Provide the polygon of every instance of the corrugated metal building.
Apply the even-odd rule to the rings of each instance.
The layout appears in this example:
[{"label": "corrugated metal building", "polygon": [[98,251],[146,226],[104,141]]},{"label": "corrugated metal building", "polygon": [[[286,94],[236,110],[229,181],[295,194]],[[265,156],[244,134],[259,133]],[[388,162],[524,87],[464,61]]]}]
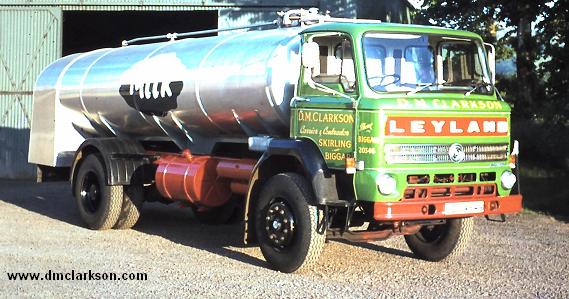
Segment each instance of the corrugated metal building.
[{"label": "corrugated metal building", "polygon": [[64,55],[98,48],[119,46],[122,40],[140,36],[216,28],[226,28],[254,23],[272,21],[276,17],[275,12],[289,8],[307,7],[321,7],[333,11],[336,15],[351,16],[350,0],[290,0],[286,1],[268,0],[130,0],[0,0],[0,178],[30,178],[35,176],[36,172],[35,166],[27,163],[27,159],[32,103],[32,90],[37,76],[45,66]]}]

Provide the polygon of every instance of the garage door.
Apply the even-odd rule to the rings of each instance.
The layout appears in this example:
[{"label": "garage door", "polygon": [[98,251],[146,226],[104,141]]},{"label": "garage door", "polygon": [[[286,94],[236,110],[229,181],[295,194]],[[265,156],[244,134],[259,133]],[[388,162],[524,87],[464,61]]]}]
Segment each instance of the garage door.
[{"label": "garage door", "polygon": [[27,159],[32,103],[32,93],[35,80],[43,68],[60,56],[61,10],[56,8],[10,8],[2,7],[0,11],[0,178],[29,178],[35,176],[35,167],[27,163]]}]

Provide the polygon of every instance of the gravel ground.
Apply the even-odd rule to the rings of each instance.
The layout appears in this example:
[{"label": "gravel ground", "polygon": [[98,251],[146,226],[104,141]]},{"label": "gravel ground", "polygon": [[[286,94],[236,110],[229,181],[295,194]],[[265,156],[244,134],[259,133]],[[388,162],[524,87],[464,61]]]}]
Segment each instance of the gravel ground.
[{"label": "gravel ground", "polygon": [[[381,242],[358,244],[332,241],[327,244],[318,264],[312,270],[298,274],[284,274],[268,269],[259,248],[242,246],[241,225],[209,226],[196,223],[188,210],[171,205],[149,204],[145,206],[141,220],[134,229],[122,231],[93,231],[83,228],[73,202],[68,184],[63,182],[38,184],[19,181],[0,181],[0,269],[0,297],[32,296],[47,297],[79,296],[83,297],[156,296],[165,297],[184,296],[213,298],[238,297],[353,298],[404,297],[436,298],[445,297],[506,297],[569,298],[569,224],[545,216],[526,214],[510,217],[506,223],[496,223],[477,219],[475,236],[464,257],[456,262],[431,263],[415,259],[400,236]],[[57,272],[148,272],[148,281],[9,281],[6,272],[48,272]]]}]

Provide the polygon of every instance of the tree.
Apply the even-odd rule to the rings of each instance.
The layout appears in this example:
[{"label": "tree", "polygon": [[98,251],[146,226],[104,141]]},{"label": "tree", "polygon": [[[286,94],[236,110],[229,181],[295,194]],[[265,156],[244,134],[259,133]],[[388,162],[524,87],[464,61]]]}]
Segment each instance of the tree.
[{"label": "tree", "polygon": [[519,98],[518,102],[527,107],[531,107],[538,94],[537,87],[538,83],[535,64],[538,50],[536,40],[532,33],[532,23],[537,21],[545,5],[543,1],[526,0],[520,1],[507,1],[504,0],[495,2],[498,3],[498,17],[502,20],[509,26],[516,28],[516,34],[512,39],[512,46],[516,52],[517,86],[521,92],[517,94]]},{"label": "tree", "polygon": [[[425,8],[419,11],[415,17],[415,23],[440,26],[466,30],[475,32],[479,34],[486,40],[492,42],[496,42],[495,37],[491,34],[494,23],[497,16],[494,6],[489,5],[493,2],[482,0],[467,1],[461,0],[451,0],[447,1],[441,0],[426,1]],[[486,6],[481,10],[481,4]]]},{"label": "tree", "polygon": [[538,54],[544,62],[539,64],[538,75],[544,79],[545,95],[548,100],[547,111],[547,119],[556,124],[565,127],[569,127],[569,52],[566,48],[569,43],[569,0],[559,0],[549,4],[544,10],[544,19],[537,26],[538,36],[537,40],[541,46]]}]

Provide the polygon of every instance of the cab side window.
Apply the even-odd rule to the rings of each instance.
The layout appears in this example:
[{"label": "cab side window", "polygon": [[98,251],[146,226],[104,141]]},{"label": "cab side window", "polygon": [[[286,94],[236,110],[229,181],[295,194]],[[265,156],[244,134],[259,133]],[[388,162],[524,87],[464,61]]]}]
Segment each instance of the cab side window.
[{"label": "cab side window", "polygon": [[314,37],[313,41],[319,45],[320,53],[320,64],[319,69],[315,69],[312,75],[312,79],[316,82],[324,85],[330,88],[346,93],[351,93],[355,91],[356,77],[353,55],[353,50],[351,42],[347,37],[336,34],[330,35]]}]

